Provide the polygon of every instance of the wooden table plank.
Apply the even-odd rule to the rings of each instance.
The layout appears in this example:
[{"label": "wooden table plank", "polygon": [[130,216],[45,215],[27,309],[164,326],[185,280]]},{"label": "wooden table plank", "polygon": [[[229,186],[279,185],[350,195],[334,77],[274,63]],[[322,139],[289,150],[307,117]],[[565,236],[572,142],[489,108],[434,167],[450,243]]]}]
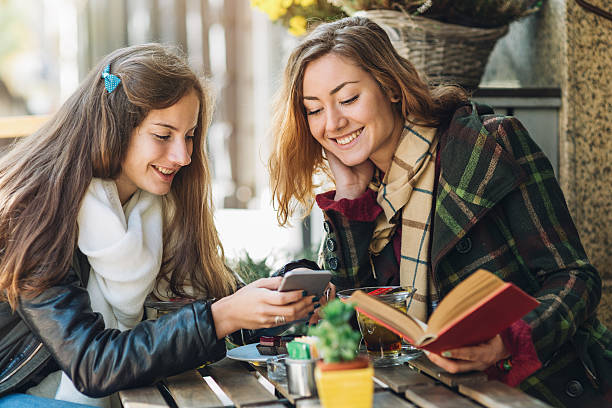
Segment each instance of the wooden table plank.
[{"label": "wooden table plank", "polygon": [[373,407],[380,408],[413,408],[416,406],[402,398],[388,391],[382,391],[380,392],[375,392],[373,400]]},{"label": "wooden table plank", "polygon": [[270,379],[267,374],[267,367],[263,366],[253,366],[254,369],[268,381],[273,385],[278,392],[292,404],[295,405],[297,400],[304,398],[294,394],[289,393],[288,386],[286,381],[280,382]]},{"label": "wooden table plank", "polygon": [[248,364],[226,358],[201,370],[211,376],[237,407],[249,405],[271,403],[275,403],[279,400],[259,383],[255,376],[250,373],[248,369]]},{"label": "wooden table plank", "polygon": [[459,385],[459,392],[473,399],[486,407],[497,408],[517,408],[521,407],[540,408],[551,408],[551,406],[529,395],[518,389],[509,386],[498,381],[489,381],[479,384],[471,384]]},{"label": "wooden table plank", "polygon": [[119,397],[124,408],[168,408],[168,405],[158,389],[157,386],[147,386],[138,388],[123,390],[119,392]]},{"label": "wooden table plank", "polygon": [[167,378],[165,382],[167,388],[172,397],[179,408],[219,407],[223,407],[223,404],[197,371],[191,370],[175,376]]},{"label": "wooden table plank", "polygon": [[374,377],[388,386],[394,391],[398,393],[403,393],[408,388],[417,385],[428,385],[435,386],[436,382],[431,378],[414,369],[411,369],[409,366],[404,365],[398,366],[379,368],[375,368]]},{"label": "wooden table plank", "polygon": [[483,372],[472,372],[456,374],[450,374],[443,369],[437,366],[432,362],[423,354],[412,360],[408,361],[408,364],[418,369],[450,387],[456,387],[461,384],[477,384],[488,381],[487,375]]},{"label": "wooden table plank", "polygon": [[479,405],[464,397],[454,392],[448,388],[442,385],[434,386],[415,386],[408,389],[405,393],[406,398],[419,407],[424,408],[470,408],[479,407]]},{"label": "wooden table plank", "polygon": [[[373,407],[380,408],[415,408],[415,406],[407,401],[389,391],[380,391],[374,393],[373,402]],[[298,400],[296,404],[295,403],[296,408],[321,408],[322,406],[319,399],[313,398],[315,399],[306,399]]]}]

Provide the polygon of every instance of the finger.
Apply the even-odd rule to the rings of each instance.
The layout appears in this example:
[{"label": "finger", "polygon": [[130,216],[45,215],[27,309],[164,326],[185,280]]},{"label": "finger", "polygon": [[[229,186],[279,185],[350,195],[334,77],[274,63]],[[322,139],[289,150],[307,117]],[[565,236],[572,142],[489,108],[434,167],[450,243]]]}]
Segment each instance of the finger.
[{"label": "finger", "polygon": [[282,277],[277,277],[261,278],[255,281],[250,284],[256,287],[268,289],[273,290],[277,290],[282,280]]},{"label": "finger", "polygon": [[326,157],[328,161],[336,163],[340,160],[339,159],[333,153],[328,150],[324,148],[325,157]]},{"label": "finger", "polygon": [[327,286],[325,291],[324,294],[323,298],[321,298],[321,304],[322,306],[326,304],[330,301],[334,299],[336,295],[336,287],[334,284],[330,282]]},{"label": "finger", "polygon": [[458,360],[474,361],[478,361],[484,364],[490,365],[497,361],[506,357],[509,355],[504,346],[500,336],[499,335],[486,342],[476,345],[477,346],[464,347],[445,351],[441,353],[442,357],[450,358]]},{"label": "finger", "polygon": [[476,370],[483,370],[488,367],[481,362],[477,361],[466,361],[449,359],[445,358],[433,353],[426,353],[427,357],[435,364],[450,373],[457,373]]},{"label": "finger", "polygon": [[266,311],[266,315],[270,316],[273,321],[277,317],[275,316],[280,316],[284,317],[286,322],[291,322],[296,320],[303,319],[308,317],[309,313],[314,311],[314,306],[310,300],[306,298],[303,300],[286,305],[282,306],[269,305]]},{"label": "finger", "polygon": [[450,358],[457,360],[476,361],[481,360],[484,354],[482,348],[478,346],[474,346],[470,347],[466,347],[449,350],[447,350],[441,353],[441,357]]},{"label": "finger", "polygon": [[305,291],[301,290],[297,290],[284,292],[280,292],[272,290],[267,290],[264,298],[267,303],[274,305],[280,306],[298,302],[303,300],[307,300],[307,303],[312,303],[312,296],[305,296]]},{"label": "finger", "polygon": [[319,308],[316,309],[315,308],[308,322],[309,325],[316,325],[320,319],[319,310],[321,309]]}]

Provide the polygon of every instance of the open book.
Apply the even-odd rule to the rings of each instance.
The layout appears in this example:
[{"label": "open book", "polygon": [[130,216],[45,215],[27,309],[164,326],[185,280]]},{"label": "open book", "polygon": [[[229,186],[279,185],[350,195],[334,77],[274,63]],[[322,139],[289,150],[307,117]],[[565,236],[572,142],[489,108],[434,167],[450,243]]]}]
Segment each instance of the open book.
[{"label": "open book", "polygon": [[415,346],[438,354],[446,350],[477,344],[488,340],[536,307],[539,303],[536,299],[526,293],[512,283],[505,282],[494,274],[483,269],[479,269],[455,287],[441,301],[430,317],[427,324],[392,307],[361,291],[354,291],[348,302],[353,302],[358,312],[366,315],[402,337]]}]

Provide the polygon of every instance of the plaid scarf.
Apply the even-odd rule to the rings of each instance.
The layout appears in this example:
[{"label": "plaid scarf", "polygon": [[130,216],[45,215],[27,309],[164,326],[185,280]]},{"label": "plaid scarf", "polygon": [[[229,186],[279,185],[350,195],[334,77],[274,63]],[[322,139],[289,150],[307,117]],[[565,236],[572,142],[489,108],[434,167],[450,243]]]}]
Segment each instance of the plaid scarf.
[{"label": "plaid scarf", "polygon": [[429,245],[435,174],[435,159],[437,143],[436,128],[416,126],[406,122],[396,151],[389,169],[381,182],[378,169],[369,187],[378,192],[377,201],[384,211],[378,216],[369,250],[371,255],[378,255],[393,237],[400,217],[402,226],[400,272],[400,286],[414,286],[418,290],[408,304],[408,313],[424,322],[427,321],[428,303],[438,300],[430,275],[431,266],[430,262]]}]

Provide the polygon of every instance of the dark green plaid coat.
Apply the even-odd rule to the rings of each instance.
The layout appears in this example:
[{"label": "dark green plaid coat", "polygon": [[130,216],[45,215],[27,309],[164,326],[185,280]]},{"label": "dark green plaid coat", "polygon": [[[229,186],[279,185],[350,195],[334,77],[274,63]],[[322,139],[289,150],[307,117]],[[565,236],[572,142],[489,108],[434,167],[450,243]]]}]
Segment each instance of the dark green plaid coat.
[{"label": "dark green plaid coat", "polygon": [[[487,107],[472,105],[459,108],[440,138],[440,167],[431,240],[431,259],[435,283],[440,296],[444,297],[454,286],[478,268],[490,270],[538,298],[541,305],[522,319],[531,327],[533,342],[543,367],[519,384],[523,390],[556,406],[612,406],[612,334],[594,317],[601,293],[601,279],[596,269],[589,263],[550,163],[518,120],[512,117],[497,116]],[[336,272],[332,281],[340,288],[399,283],[399,268],[391,243],[376,257],[372,259],[376,273],[372,272],[368,251],[369,242],[375,222],[351,221],[336,211],[325,211],[327,235],[323,243],[323,266]]]}]

